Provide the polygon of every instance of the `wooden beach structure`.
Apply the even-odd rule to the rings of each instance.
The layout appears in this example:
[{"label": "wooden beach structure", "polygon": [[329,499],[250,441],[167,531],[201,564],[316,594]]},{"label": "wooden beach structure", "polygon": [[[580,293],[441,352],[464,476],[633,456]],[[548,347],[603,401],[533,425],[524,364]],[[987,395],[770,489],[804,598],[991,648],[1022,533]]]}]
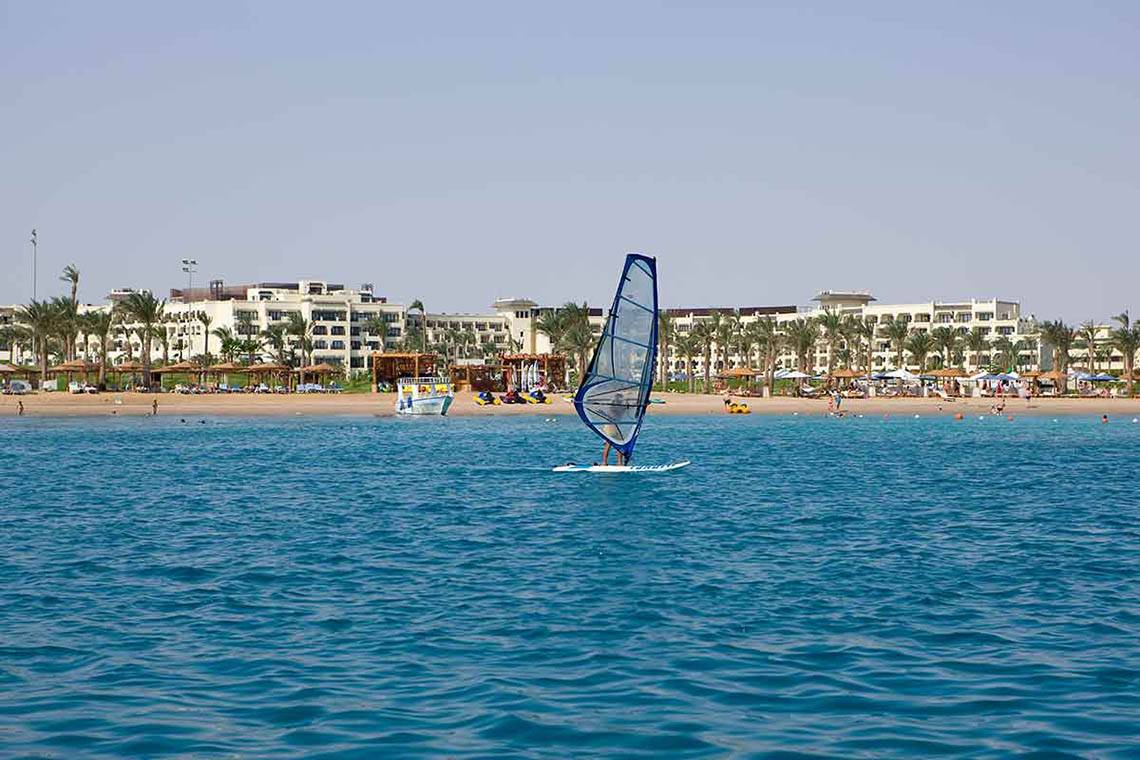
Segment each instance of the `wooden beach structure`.
[{"label": "wooden beach structure", "polygon": [[457,391],[471,391],[475,392],[488,391],[505,391],[506,389],[503,383],[503,373],[500,365],[493,364],[453,365],[449,366],[449,375]]},{"label": "wooden beach structure", "polygon": [[371,354],[372,388],[373,392],[377,392],[381,383],[395,384],[402,377],[418,377],[433,373],[437,359],[437,355],[433,353],[375,352]]},{"label": "wooden beach structure", "polygon": [[537,362],[539,367],[539,371],[546,379],[548,384],[556,386],[564,386],[567,381],[567,357],[562,354],[543,354],[517,353],[500,355],[500,370],[503,380],[503,388],[509,388],[512,384],[512,377],[516,378]]}]

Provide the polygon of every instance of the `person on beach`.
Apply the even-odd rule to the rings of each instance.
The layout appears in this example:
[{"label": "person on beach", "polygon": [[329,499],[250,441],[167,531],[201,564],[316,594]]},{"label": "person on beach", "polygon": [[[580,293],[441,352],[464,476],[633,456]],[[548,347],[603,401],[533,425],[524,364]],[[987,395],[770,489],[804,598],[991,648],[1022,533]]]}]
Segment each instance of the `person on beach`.
[{"label": "person on beach", "polygon": [[152,416],[157,416],[158,412],[158,401],[156,397],[152,402]]},{"label": "person on beach", "polygon": [[24,405],[22,400],[17,400],[17,416],[24,416]]},{"label": "person on beach", "polygon": [[[610,419],[618,419],[623,418],[626,413],[624,398],[621,393],[615,393],[610,403],[611,410],[610,415]],[[620,434],[617,424],[610,423],[602,426],[602,430],[609,438],[617,438]],[[602,465],[607,467],[610,453],[612,446],[609,440],[606,440],[603,448]],[[626,457],[619,451],[617,454],[617,462],[619,466],[626,464]]]}]

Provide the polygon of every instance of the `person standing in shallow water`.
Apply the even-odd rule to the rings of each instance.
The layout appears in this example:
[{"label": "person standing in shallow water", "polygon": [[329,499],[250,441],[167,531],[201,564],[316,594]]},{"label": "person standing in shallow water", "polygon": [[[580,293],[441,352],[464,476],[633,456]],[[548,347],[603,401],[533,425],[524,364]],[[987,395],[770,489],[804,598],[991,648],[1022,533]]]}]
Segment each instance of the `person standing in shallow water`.
[{"label": "person standing in shallow water", "polygon": [[17,400],[17,416],[24,416],[24,405],[22,400]]},{"label": "person standing in shallow water", "polygon": [[152,400],[152,416],[157,416],[158,412],[158,402],[157,398]]}]

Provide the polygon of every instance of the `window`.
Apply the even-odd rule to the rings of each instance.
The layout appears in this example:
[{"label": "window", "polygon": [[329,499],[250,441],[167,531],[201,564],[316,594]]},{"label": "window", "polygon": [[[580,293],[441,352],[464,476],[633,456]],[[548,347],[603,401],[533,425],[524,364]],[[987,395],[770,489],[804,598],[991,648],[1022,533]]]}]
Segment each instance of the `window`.
[{"label": "window", "polygon": [[976,318],[981,321],[988,321],[992,320],[993,316],[993,312],[979,312],[976,314]]},{"label": "window", "polygon": [[356,351],[361,350],[362,345],[360,341],[351,341],[351,350]]},{"label": "window", "polygon": [[350,357],[350,367],[355,369],[359,369],[364,367],[364,357]]},{"label": "window", "polygon": [[359,336],[361,333],[361,329],[357,326],[353,326],[350,330],[351,336]]},{"label": "window", "polygon": [[389,326],[387,330],[387,337],[400,337],[401,333],[401,328],[398,326]]},{"label": "window", "polygon": [[345,342],[342,340],[333,340],[331,344],[331,348],[335,350],[343,350],[345,347]]},{"label": "window", "polygon": [[338,325],[336,325],[331,328],[331,334],[335,336],[345,336],[345,327]]},{"label": "window", "polygon": [[312,327],[312,335],[328,335],[328,327],[321,325],[316,325]]},{"label": "window", "polygon": [[328,349],[327,341],[323,340],[315,340],[313,344],[315,349]]}]

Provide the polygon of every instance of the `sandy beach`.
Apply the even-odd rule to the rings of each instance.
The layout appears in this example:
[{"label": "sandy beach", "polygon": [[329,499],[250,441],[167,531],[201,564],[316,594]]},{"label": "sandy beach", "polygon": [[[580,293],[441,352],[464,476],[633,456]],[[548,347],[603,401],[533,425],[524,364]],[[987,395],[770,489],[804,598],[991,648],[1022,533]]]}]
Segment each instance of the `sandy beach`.
[{"label": "sandy beach", "polygon": [[[394,416],[395,394],[289,395],[200,395],[109,393],[93,395],[73,395],[62,393],[43,393],[19,397],[11,396],[0,397],[0,415],[16,415],[18,400],[23,402],[25,417],[144,416],[151,413],[153,400],[158,399],[160,416],[205,415],[251,416],[342,415]],[[879,399],[844,399],[842,409],[851,414],[878,415],[891,414],[922,415],[989,414],[992,399],[959,399],[949,403],[935,398]],[[1006,399],[1005,415],[1087,415],[1129,418],[1140,416],[1140,399],[1034,398],[1028,406],[1021,399]],[[575,410],[561,395],[553,396],[551,404],[478,407],[471,393],[459,393],[449,412],[449,416],[572,415]],[[667,403],[650,405],[649,414],[702,415],[725,415],[723,396],[671,393],[659,395]],[[743,399],[755,415],[827,414],[827,400],[779,397],[771,399]]]}]

